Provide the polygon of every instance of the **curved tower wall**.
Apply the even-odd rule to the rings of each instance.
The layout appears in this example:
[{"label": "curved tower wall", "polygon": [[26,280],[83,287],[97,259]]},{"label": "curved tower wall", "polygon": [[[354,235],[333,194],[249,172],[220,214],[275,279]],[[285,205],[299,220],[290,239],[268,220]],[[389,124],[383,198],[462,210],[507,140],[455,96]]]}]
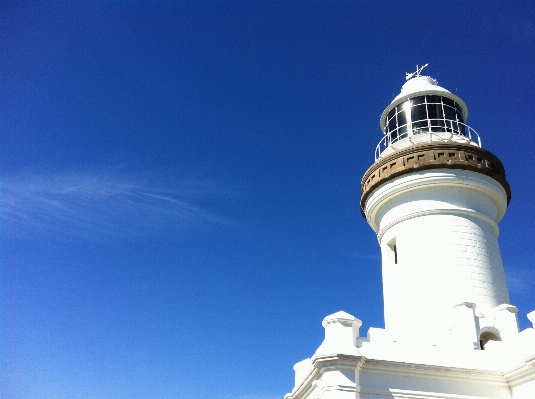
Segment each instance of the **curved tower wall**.
[{"label": "curved tower wall", "polygon": [[466,302],[475,304],[479,312],[485,312],[499,305],[510,303],[497,237],[498,229],[496,223],[501,217],[507,203],[507,195],[502,186],[490,177],[472,171],[449,169],[436,169],[431,171],[416,172],[393,179],[373,192],[368,199],[365,211],[372,225],[377,232],[382,254],[382,260],[385,324],[386,330],[398,336],[416,336],[424,333],[428,337],[440,337],[440,333],[452,327],[453,309],[458,305]]}]

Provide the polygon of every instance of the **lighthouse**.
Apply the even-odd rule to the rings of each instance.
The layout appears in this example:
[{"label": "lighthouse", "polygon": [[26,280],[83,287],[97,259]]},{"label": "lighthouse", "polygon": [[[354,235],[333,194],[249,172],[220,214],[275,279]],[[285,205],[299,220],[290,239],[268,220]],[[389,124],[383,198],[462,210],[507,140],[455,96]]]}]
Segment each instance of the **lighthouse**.
[{"label": "lighthouse", "polygon": [[[383,112],[380,123],[384,136],[376,148],[376,161],[366,172],[362,180],[361,208],[368,222],[377,235],[382,255],[382,260],[385,330],[401,339],[421,343],[425,341],[438,345],[453,337],[452,331],[457,328],[459,313],[473,314],[479,323],[475,323],[470,336],[462,336],[475,349],[483,349],[487,340],[500,340],[502,335],[517,331],[515,309],[510,303],[497,237],[499,233],[498,223],[504,215],[511,196],[503,165],[497,157],[482,148],[480,136],[467,124],[468,110],[464,102],[456,95],[439,86],[436,80],[428,76],[421,76],[419,69],[402,87],[401,92]],[[504,325],[495,325],[494,316],[504,320]],[[480,338],[481,330],[488,333]]]},{"label": "lighthouse", "polygon": [[[499,226],[511,199],[511,189],[507,181],[504,166],[497,156],[484,149],[480,135],[467,123],[468,107],[461,98],[442,87],[432,77],[421,75],[425,66],[407,75],[400,92],[385,109],[379,119],[383,136],[375,149],[375,161],[364,174],[361,184],[360,210],[377,238],[382,257],[382,269],[385,328],[369,328],[366,336],[360,336],[361,320],[343,311],[327,316],[323,321],[325,339],[313,356],[294,365],[295,386],[285,399],[316,398],[351,398],[362,399],[487,398],[522,399],[535,398],[535,329],[519,330],[516,307],[511,304],[498,242]],[[535,323],[535,310],[527,316]]]}]

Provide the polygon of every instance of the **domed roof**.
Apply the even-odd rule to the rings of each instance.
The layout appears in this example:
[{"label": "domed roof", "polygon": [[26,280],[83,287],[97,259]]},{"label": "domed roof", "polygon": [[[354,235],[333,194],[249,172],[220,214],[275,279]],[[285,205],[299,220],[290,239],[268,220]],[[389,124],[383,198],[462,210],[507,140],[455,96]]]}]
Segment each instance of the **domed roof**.
[{"label": "domed roof", "polygon": [[449,91],[439,86],[437,80],[429,76],[417,76],[406,81],[403,85],[399,94],[394,98],[393,102],[402,97],[418,93],[430,91],[440,91],[450,93]]}]

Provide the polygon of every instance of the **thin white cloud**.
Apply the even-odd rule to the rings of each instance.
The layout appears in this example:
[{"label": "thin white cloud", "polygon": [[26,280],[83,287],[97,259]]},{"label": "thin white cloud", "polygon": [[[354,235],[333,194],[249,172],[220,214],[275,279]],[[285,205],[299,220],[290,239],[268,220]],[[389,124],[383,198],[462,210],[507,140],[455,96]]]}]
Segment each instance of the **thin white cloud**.
[{"label": "thin white cloud", "polygon": [[1,181],[0,216],[4,230],[10,233],[30,234],[37,231],[88,236],[103,235],[137,236],[184,228],[197,227],[208,224],[228,224],[228,219],[210,210],[209,204],[227,194],[212,182],[192,179],[160,178],[156,175],[133,176],[107,171],[97,172],[73,172],[50,175],[40,174],[28,174],[5,177]]},{"label": "thin white cloud", "polygon": [[528,268],[521,268],[517,267],[513,268],[506,266],[507,282],[510,292],[520,296],[532,295],[532,283],[535,279],[535,270]]}]

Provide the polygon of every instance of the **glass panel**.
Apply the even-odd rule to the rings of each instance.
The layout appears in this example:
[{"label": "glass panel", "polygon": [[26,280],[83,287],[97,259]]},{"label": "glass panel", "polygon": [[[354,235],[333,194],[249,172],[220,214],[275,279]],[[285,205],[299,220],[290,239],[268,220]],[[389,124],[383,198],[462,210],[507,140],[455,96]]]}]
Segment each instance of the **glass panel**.
[{"label": "glass panel", "polygon": [[428,104],[433,103],[441,103],[441,99],[440,96],[426,96],[426,101]]},{"label": "glass panel", "polygon": [[418,96],[420,97],[415,97],[411,99],[413,105],[423,104],[425,101],[425,96]]},{"label": "glass panel", "polygon": [[455,121],[450,120],[446,120],[445,122],[446,126],[446,131],[449,132],[456,134],[463,134],[460,130],[459,124]]},{"label": "glass panel", "polygon": [[462,123],[465,123],[464,118],[461,112],[460,111],[456,111],[457,118],[457,122],[458,121]]},{"label": "glass panel", "polygon": [[[427,105],[428,117],[430,119],[443,119],[442,109],[442,105],[440,104],[429,104]],[[435,96],[428,96],[431,97],[437,97]]]},{"label": "glass panel", "polygon": [[453,122],[452,120],[451,125],[452,123],[453,132],[457,134],[460,134],[465,135],[464,133],[460,131],[459,126],[460,125],[456,122]]},{"label": "glass panel", "polygon": [[453,107],[455,107],[455,102],[453,100],[446,97],[442,97],[442,100],[443,104]]},{"label": "glass panel", "polygon": [[414,122],[412,124],[412,130],[414,135],[422,133],[426,133],[429,132],[428,121],[426,120],[422,120],[424,121]]},{"label": "glass panel", "polygon": [[401,126],[398,130],[399,138],[400,140],[408,136],[407,131],[407,125],[403,125],[405,126]]},{"label": "glass panel", "polygon": [[456,113],[455,109],[450,107],[446,105],[444,105],[444,111],[445,115],[444,115],[446,120],[451,120],[455,121],[456,119]]},{"label": "glass panel", "polygon": [[445,131],[444,124],[444,120],[440,119],[438,120],[432,120],[430,121],[431,125],[431,130],[434,132],[440,132]]},{"label": "glass panel", "polygon": [[462,111],[463,113],[461,106],[459,104],[455,103],[455,106],[458,112],[462,115]]},{"label": "glass panel", "polygon": [[424,120],[427,119],[426,108],[425,104],[423,104],[418,106],[412,107],[411,114],[411,120],[414,121]]},{"label": "glass panel", "polygon": [[396,120],[395,115],[393,118],[388,121],[387,127],[387,131],[390,132],[394,131],[395,130],[397,126],[396,125]]},{"label": "glass panel", "polygon": [[389,112],[387,116],[387,120],[389,120],[393,117],[395,116],[395,112],[396,112],[395,108],[393,109]]},{"label": "glass panel", "polygon": [[396,129],[395,131],[394,131],[390,134],[390,138],[392,144],[393,143],[397,141],[398,141],[398,133]]},{"label": "glass panel", "polygon": [[406,116],[404,111],[403,111],[397,114],[397,121],[398,127],[407,124],[407,121]]}]

